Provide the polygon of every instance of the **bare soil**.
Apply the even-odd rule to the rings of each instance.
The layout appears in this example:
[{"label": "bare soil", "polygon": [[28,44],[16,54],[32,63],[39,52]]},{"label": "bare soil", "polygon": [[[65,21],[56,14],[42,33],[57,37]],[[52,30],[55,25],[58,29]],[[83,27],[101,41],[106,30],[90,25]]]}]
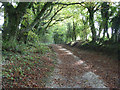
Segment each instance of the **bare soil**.
[{"label": "bare soil", "polygon": [[50,79],[50,80],[46,86],[46,87],[61,88],[118,88],[118,77],[119,79],[118,65],[119,61],[114,58],[101,54],[101,53],[84,50],[81,50],[76,48],[70,47],[66,45],[51,45],[56,53],[57,53],[57,63],[55,67],[55,69]]},{"label": "bare soil", "polygon": [[86,62],[86,63],[89,68],[89,70],[100,76],[101,80],[102,78],[106,84],[107,87],[112,88],[120,88],[119,85],[120,87],[120,73],[119,69],[120,61],[119,62],[118,57],[115,57],[111,55],[112,56],[105,55],[104,53],[100,52],[86,50],[78,49],[80,48],[71,47],[66,45],[62,45],[63,47],[68,49],[69,50],[75,55],[85,62]]}]

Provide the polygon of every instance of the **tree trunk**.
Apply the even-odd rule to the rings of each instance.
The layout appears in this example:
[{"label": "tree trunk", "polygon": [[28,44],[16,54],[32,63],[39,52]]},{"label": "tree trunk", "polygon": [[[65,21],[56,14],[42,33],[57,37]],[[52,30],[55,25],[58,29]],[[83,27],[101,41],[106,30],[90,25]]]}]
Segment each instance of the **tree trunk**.
[{"label": "tree trunk", "polygon": [[109,20],[105,21],[104,27],[103,38],[104,40],[105,37],[105,33],[107,33],[107,38],[109,39],[108,26],[108,21]]},{"label": "tree trunk", "polygon": [[102,31],[102,23],[100,23],[99,32],[97,38],[100,43],[100,35]]},{"label": "tree trunk", "polygon": [[74,20],[73,22],[73,37],[75,42],[76,40],[76,35],[75,28],[76,26]]},{"label": "tree trunk", "polygon": [[[11,12],[8,13],[8,18],[7,16],[8,20],[8,24],[6,21],[5,23],[7,23],[7,24],[4,28],[3,37],[3,39],[10,39],[10,37],[15,37],[17,31],[20,21],[20,20],[17,16],[17,14],[15,10],[13,9],[12,8]],[[6,7],[5,9],[7,9]]]},{"label": "tree trunk", "polygon": [[5,13],[6,14],[5,17],[7,21],[8,22],[3,23],[6,25],[4,25],[3,38],[5,40],[9,40],[11,37],[16,38],[16,37],[19,33],[19,26],[20,22],[26,11],[26,8],[28,8],[29,4],[30,3],[26,2],[22,3],[24,2],[20,2],[16,8],[13,7],[13,5],[7,2],[4,2],[3,5],[4,5]]},{"label": "tree trunk", "polygon": [[92,34],[92,42],[95,42],[96,40],[96,32],[94,24],[94,10],[92,9],[88,9],[89,13],[89,22]]},{"label": "tree trunk", "polygon": [[101,11],[101,15],[102,17],[104,30],[103,35],[103,40],[105,37],[105,32],[107,35],[108,40],[109,39],[108,26],[109,14],[108,9],[109,11],[109,6],[108,2],[103,2],[101,6],[102,7]]}]

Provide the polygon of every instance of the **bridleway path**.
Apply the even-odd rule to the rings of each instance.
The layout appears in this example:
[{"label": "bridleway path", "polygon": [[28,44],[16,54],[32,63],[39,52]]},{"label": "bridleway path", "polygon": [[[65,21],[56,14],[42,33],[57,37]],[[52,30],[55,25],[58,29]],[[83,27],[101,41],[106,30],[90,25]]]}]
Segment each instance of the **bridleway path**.
[{"label": "bridleway path", "polygon": [[104,81],[101,78],[100,80],[100,76],[95,74],[95,73],[89,70],[87,65],[86,62],[82,61],[79,57],[76,56],[70,51],[65,48],[64,48],[60,45],[54,45],[56,44],[52,45],[53,48],[56,53],[58,60],[57,58],[57,63],[53,72],[47,84],[46,85],[47,88],[107,88]]}]

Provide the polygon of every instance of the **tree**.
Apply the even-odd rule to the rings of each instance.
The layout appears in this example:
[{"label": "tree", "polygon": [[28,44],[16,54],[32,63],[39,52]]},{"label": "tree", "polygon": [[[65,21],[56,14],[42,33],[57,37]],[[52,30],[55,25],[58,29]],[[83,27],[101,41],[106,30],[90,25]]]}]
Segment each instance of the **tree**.
[{"label": "tree", "polygon": [[4,22],[4,26],[3,30],[4,28],[3,35],[3,39],[9,39],[11,37],[15,37],[15,34],[16,36],[18,29],[19,31],[19,25],[21,21],[21,20],[24,15],[26,11],[26,7],[27,9],[30,4],[31,3],[21,3],[21,1],[15,9],[12,4],[7,2],[4,2],[3,5],[4,5],[4,9],[6,22]]},{"label": "tree", "polygon": [[117,15],[112,18],[112,28],[113,32],[112,39],[114,42],[119,42],[120,40],[120,9],[117,14]]},{"label": "tree", "polygon": [[31,8],[33,7],[33,3],[23,2],[19,2],[17,7],[16,8],[14,7],[13,6],[11,3],[5,2],[3,4],[4,6],[6,18],[7,21],[4,23],[4,26],[3,39],[9,40],[10,37],[12,37],[16,38],[18,34],[23,34],[23,32],[24,32],[28,31],[27,32],[35,27],[35,25],[39,22],[41,18],[44,19],[42,18],[46,18],[46,14],[45,16],[44,14],[48,8],[49,7],[51,6],[52,2],[50,2],[44,3],[43,7],[42,7],[38,9],[42,9],[41,10],[36,16],[32,22],[33,23],[28,24],[30,25],[23,29],[21,26],[22,31],[21,29],[20,31],[19,25],[20,25],[22,21],[24,21],[23,15],[24,16],[26,14],[26,10]]},{"label": "tree", "polygon": [[98,4],[100,3],[89,2],[85,2],[81,4],[82,6],[88,9],[89,15],[89,24],[91,29],[92,35],[92,42],[95,42],[96,40],[96,30],[94,24],[94,13],[98,10],[99,10],[100,5]]},{"label": "tree", "polygon": [[102,18],[103,22],[102,20],[102,25],[104,30],[103,35],[103,40],[105,37],[105,33],[107,33],[107,38],[109,38],[108,27],[109,13],[110,12],[108,12],[110,7],[108,2],[103,2],[101,5],[101,14]]}]

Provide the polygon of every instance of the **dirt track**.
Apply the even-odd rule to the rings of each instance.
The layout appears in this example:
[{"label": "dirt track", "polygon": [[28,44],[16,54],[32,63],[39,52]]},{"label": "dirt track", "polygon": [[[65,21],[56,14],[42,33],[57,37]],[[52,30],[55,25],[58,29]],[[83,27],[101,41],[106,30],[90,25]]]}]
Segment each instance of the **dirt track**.
[{"label": "dirt track", "polygon": [[94,72],[89,69],[89,67],[84,60],[80,59],[80,57],[75,56],[73,53],[65,48],[64,48],[60,45],[52,45],[54,49],[55,53],[56,52],[58,60],[57,58],[57,61],[56,68],[55,68],[53,73],[51,77],[50,78],[49,82],[46,85],[46,87],[55,88],[107,88],[108,84],[107,86],[106,83],[100,76],[95,74]]}]

